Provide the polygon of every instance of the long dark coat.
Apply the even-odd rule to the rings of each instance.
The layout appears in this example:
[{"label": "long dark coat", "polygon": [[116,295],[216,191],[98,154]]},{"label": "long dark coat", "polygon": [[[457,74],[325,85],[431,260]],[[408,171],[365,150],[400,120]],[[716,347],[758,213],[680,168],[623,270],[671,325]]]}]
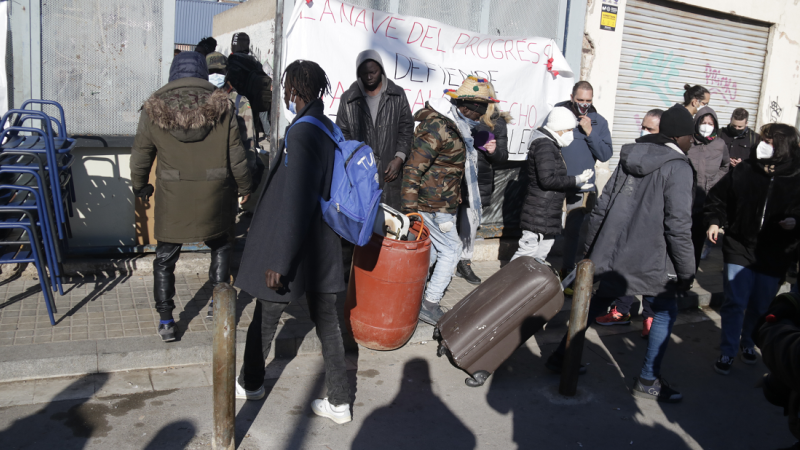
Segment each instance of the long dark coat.
[{"label": "long dark coat", "polygon": [[[493,154],[478,150],[477,155],[477,161],[478,183],[482,208],[490,207],[492,200],[492,194],[494,190],[494,170],[493,165],[502,163],[508,161],[508,143],[507,124],[511,119],[507,113],[502,114],[496,113],[492,117],[494,128],[490,129],[486,124],[481,121],[477,127],[473,130],[473,135],[481,131],[490,131],[495,137],[497,146]],[[464,199],[464,195],[467,191],[465,185],[462,191],[462,200]]]},{"label": "long dark coat", "polygon": [[414,131],[414,122],[406,95],[404,90],[386,78],[388,85],[381,98],[376,122],[373,124],[369,108],[357,82],[353,83],[340,99],[340,103],[336,121],[346,139],[362,141],[371,147],[378,162],[379,185],[383,192],[381,201],[398,210],[401,208],[401,199],[402,169],[397,179],[387,185],[384,181],[385,171],[398,152],[405,154],[406,160],[410,154]]},{"label": "long dark coat", "polygon": [[782,277],[796,257],[795,249],[800,238],[800,225],[789,231],[782,228],[778,222],[790,217],[800,221],[800,164],[793,161],[779,166],[771,173],[767,173],[764,160],[752,158],[741,162],[730,171],[711,189],[705,203],[704,211],[706,228],[713,224],[724,228],[723,249],[723,262],[745,266],[755,271],[776,277]]},{"label": "long dark coat", "polygon": [[[275,302],[288,302],[298,298],[306,292],[323,293],[335,293],[345,290],[340,237],[322,220],[320,198],[329,199],[335,148],[333,141],[314,125],[302,122],[287,132],[284,142],[288,142],[288,149],[282,142],[279,153],[275,158],[251,224],[237,280],[236,286],[257,298]],[[325,116],[322,100],[315,100],[298,113],[295,122],[304,115],[312,116],[326,124],[331,131],[333,123]],[[281,274],[285,288],[275,292],[266,286],[265,272],[269,269]]]},{"label": "long dark coat", "polygon": [[576,181],[575,177],[567,175],[567,168],[561,153],[561,149],[556,145],[548,131],[540,128],[531,135],[527,160],[527,168],[529,180],[521,214],[521,229],[548,235],[561,234],[562,228],[562,209],[567,190],[576,190]]},{"label": "long dark coat", "polygon": [[[693,181],[693,171],[686,156],[678,150],[655,142],[644,142],[622,146],[620,161],[591,214],[587,242],[588,256],[595,263],[595,280],[601,282],[597,294],[604,297],[616,297],[628,295],[674,295],[673,282],[678,279],[688,279],[695,274],[695,260],[691,235],[691,212]],[[659,139],[660,135],[654,135],[651,140]]]}]

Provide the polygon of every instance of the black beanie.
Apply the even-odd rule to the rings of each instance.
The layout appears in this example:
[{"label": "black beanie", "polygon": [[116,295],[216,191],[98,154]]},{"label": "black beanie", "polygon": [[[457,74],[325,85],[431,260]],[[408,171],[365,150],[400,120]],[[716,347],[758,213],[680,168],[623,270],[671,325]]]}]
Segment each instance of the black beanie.
[{"label": "black beanie", "polygon": [[249,53],[250,43],[250,38],[246,33],[242,32],[238,32],[233,35],[231,45],[231,49],[232,53]]},{"label": "black beanie", "polygon": [[694,135],[694,120],[687,108],[679,104],[676,104],[663,113],[659,124],[660,134],[669,137],[677,137],[690,135]]}]

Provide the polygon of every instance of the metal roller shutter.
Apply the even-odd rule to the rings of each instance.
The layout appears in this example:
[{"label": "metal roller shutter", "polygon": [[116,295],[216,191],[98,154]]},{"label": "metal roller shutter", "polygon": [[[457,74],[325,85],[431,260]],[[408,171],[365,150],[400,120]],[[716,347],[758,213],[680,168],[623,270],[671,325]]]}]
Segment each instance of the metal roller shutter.
[{"label": "metal roller shutter", "polygon": [[648,110],[656,108],[666,109],[675,104],[683,102],[684,84],[703,84],[711,93],[710,106],[717,112],[721,126],[727,126],[733,109],[740,107],[747,109],[751,117],[750,127],[753,127],[760,95],[769,28],[706,16],[635,0],[629,0],[626,7],[623,40],[612,135],[614,154],[609,163],[612,170],[616,167],[621,147],[639,137],[641,121]]}]

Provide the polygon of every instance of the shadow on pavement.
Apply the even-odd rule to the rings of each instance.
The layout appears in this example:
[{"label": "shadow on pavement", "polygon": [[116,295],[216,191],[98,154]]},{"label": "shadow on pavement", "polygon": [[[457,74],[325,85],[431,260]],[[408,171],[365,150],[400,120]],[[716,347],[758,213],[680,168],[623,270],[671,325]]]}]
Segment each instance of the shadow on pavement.
[{"label": "shadow on pavement", "polygon": [[[78,400],[72,400],[78,393],[87,390],[87,383],[92,383],[92,376],[84,376],[76,380],[60,392],[48,403],[29,416],[16,420],[4,431],[0,432],[0,447],[7,449],[38,448],[83,449],[91,438],[106,435],[112,429],[106,417],[108,405],[89,404],[89,397]],[[93,378],[94,386],[92,393],[104,385],[108,379],[108,374],[95,374]]]},{"label": "shadow on pavement", "polygon": [[351,447],[353,450],[383,448],[419,448],[470,449],[476,447],[476,437],[448,408],[433,392],[428,362],[417,358],[405,363],[400,391],[393,401],[388,405],[376,410],[365,419]]},{"label": "shadow on pavement", "polygon": [[[93,281],[93,289],[78,304],[74,306],[62,316],[56,320],[56,326],[66,318],[72,316],[88,303],[100,298],[104,294],[113,291],[119,285],[128,281],[131,277],[131,275],[116,274],[112,273],[108,278],[99,278]],[[91,283],[85,281],[81,281],[70,288],[64,293],[67,294],[74,289]]]},{"label": "shadow on pavement", "polygon": [[158,432],[144,448],[144,450],[150,450],[175,449],[184,448],[189,441],[195,436],[196,432],[195,425],[189,421],[185,420],[180,420],[168,424],[161,428]]}]

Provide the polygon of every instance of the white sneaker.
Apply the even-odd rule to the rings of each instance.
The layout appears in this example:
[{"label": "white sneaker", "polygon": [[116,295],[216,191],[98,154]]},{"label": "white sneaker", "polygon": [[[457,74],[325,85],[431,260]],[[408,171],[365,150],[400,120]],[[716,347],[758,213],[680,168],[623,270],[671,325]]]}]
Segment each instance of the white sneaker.
[{"label": "white sneaker", "polygon": [[240,385],[237,377],[235,383],[235,398],[239,399],[248,400],[254,401],[262,399],[265,395],[265,389],[262,385],[258,390],[253,391],[249,391]]},{"label": "white sneaker", "polygon": [[343,424],[351,421],[352,418],[349,404],[337,405],[333,405],[329,402],[327,397],[323,399],[317,399],[312,402],[311,406],[314,413],[320,416],[329,418],[338,424]]}]

